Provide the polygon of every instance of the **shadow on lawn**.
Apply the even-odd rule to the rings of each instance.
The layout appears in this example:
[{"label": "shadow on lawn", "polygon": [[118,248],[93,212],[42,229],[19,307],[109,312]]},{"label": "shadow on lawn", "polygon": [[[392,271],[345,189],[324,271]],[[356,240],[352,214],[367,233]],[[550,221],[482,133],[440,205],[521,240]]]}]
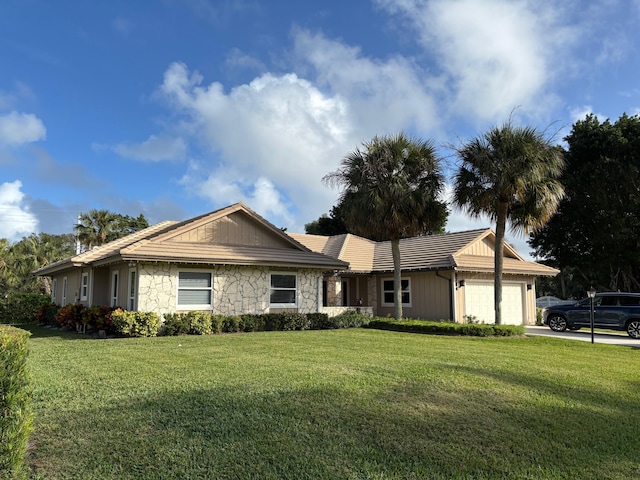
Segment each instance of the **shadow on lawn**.
[{"label": "shadow on lawn", "polygon": [[623,398],[619,403],[609,398],[603,404],[618,406],[606,411],[597,407],[604,398],[579,389],[568,389],[557,398],[557,386],[536,378],[522,379],[477,368],[460,372],[531,387],[531,395],[549,395],[565,405],[548,411],[542,402],[516,401],[491,389],[455,389],[431,383],[396,384],[381,391],[356,392],[331,386],[283,390],[225,387],[207,390],[170,391],[125,399],[107,408],[93,408],[89,402],[85,411],[48,413],[47,427],[37,430],[31,464],[53,478],[64,471],[64,478],[337,478],[632,478],[639,474],[634,446],[638,444],[638,414],[627,410],[632,404]]},{"label": "shadow on lawn", "polygon": [[83,334],[64,329],[46,327],[35,324],[22,324],[15,327],[31,332],[31,339],[42,338],[51,338],[55,337],[66,340],[92,340],[95,338],[88,334]]}]

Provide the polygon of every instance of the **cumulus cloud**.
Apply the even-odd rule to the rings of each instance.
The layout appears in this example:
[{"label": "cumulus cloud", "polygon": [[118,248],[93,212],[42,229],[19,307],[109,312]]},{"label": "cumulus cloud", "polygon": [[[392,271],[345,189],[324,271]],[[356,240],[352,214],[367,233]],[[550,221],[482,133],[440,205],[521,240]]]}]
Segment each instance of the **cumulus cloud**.
[{"label": "cumulus cloud", "polygon": [[122,143],[114,146],[113,149],[116,153],[124,157],[137,160],[155,162],[169,160],[182,160],[186,157],[187,151],[187,144],[182,138],[165,135],[157,136],[152,134],[147,140],[141,143]]},{"label": "cumulus cloud", "polygon": [[[286,190],[293,203],[307,214],[319,215],[318,208],[329,209],[333,201],[333,194],[321,184],[321,178],[329,171],[335,168],[346,151],[347,145],[353,149],[352,125],[348,116],[348,105],[341,97],[324,93],[308,81],[293,74],[280,75],[266,74],[256,78],[248,84],[240,85],[227,92],[216,82],[202,86],[203,78],[198,74],[189,72],[185,64],[174,63],[166,72],[160,91],[190,122],[191,134],[197,136],[208,151],[218,154],[218,160],[210,163],[200,161],[198,175],[190,174],[183,179],[196,191],[202,192],[205,185],[210,198],[219,200],[221,204],[232,203],[239,197],[246,198],[248,185],[262,185],[261,193],[267,191],[259,180],[270,182],[274,192]],[[279,195],[276,207],[276,195],[268,196],[271,211],[287,211],[287,206]],[[259,211],[261,206],[254,204],[268,200],[267,196],[255,194],[252,207]],[[309,202],[310,196],[316,199],[312,206]]]},{"label": "cumulus cloud", "polygon": [[21,190],[23,184],[18,180],[11,182],[7,182],[0,184],[0,238],[6,238],[11,241],[16,241],[21,237],[37,231],[38,222],[35,216],[24,203],[24,195]]},{"label": "cumulus cloud", "polygon": [[22,144],[34,142],[45,139],[46,135],[46,129],[41,120],[34,115],[13,111],[7,114],[0,114],[0,146],[17,146]]}]

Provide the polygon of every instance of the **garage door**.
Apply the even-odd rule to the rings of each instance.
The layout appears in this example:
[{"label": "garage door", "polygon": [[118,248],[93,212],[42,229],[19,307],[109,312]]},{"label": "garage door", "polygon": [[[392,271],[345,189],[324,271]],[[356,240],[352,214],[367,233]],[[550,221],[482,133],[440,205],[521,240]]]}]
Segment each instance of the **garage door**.
[{"label": "garage door", "polygon": [[[465,307],[466,315],[471,315],[486,323],[494,323],[495,319],[494,304],[494,286],[493,282],[475,282],[467,281],[464,288],[465,300]],[[524,323],[523,297],[523,284],[515,283],[503,283],[502,290],[502,324],[509,324],[520,325]]]}]

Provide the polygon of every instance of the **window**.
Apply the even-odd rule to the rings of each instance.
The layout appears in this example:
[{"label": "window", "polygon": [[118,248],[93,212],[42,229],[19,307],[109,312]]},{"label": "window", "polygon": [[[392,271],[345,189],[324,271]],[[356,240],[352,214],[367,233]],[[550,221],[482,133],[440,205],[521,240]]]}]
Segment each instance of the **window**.
[{"label": "window", "polygon": [[56,298],[57,282],[57,278],[53,278],[52,283],[51,295],[51,299],[52,303],[56,304]]},{"label": "window", "polygon": [[135,310],[136,284],[136,270],[132,268],[129,272],[128,304],[127,308],[130,312]]},{"label": "window", "polygon": [[183,271],[179,273],[178,285],[177,304],[178,308],[187,309],[212,309],[212,289],[212,273],[200,271]]},{"label": "window", "polygon": [[65,306],[66,305],[67,289],[67,276],[63,277],[62,295],[61,306]]},{"label": "window", "polygon": [[297,278],[295,274],[271,274],[270,283],[270,302],[271,306],[282,306],[286,307],[297,306]]},{"label": "window", "polygon": [[83,301],[86,301],[88,297],[88,280],[89,274],[87,273],[82,273],[81,280],[81,298],[79,298]]},{"label": "window", "polygon": [[[383,279],[382,284],[383,282],[383,297],[382,302],[384,306],[394,306],[394,279]],[[403,306],[411,306],[411,298],[410,279],[401,279],[401,297]]]},{"label": "window", "polygon": [[113,271],[112,273],[111,296],[111,307],[117,307],[118,305],[118,299],[119,277],[119,272],[117,271]]}]

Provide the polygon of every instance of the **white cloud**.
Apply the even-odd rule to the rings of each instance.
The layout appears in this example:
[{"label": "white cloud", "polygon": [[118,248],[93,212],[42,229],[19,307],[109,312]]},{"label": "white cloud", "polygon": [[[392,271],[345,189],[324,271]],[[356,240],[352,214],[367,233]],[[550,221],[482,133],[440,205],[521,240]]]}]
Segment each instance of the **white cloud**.
[{"label": "white cloud", "polygon": [[392,133],[412,127],[424,133],[433,133],[439,126],[442,121],[442,115],[437,106],[434,93],[442,88],[440,79],[429,75],[408,58],[396,56],[384,61],[374,60],[364,57],[358,48],[350,47],[319,34],[312,34],[303,30],[295,31],[294,42],[294,49],[300,63],[312,65],[319,86],[327,87],[336,95],[348,102],[350,121],[359,131],[363,140],[367,140],[374,135]]},{"label": "white cloud", "polygon": [[21,237],[37,231],[38,222],[34,214],[30,212],[28,207],[23,205],[24,195],[21,191],[22,183],[18,180],[11,182],[7,182],[0,184],[0,238],[6,238],[11,241],[16,241]]},{"label": "white cloud", "polygon": [[[168,68],[160,91],[189,120],[190,131],[211,151],[220,156],[216,161],[202,162],[185,177],[184,182],[196,191],[202,192],[205,187],[209,197],[227,205],[245,197],[248,185],[263,185],[254,198],[255,203],[267,202],[271,211],[285,211],[287,206],[280,199],[278,208],[275,204],[274,195],[265,196],[264,180],[272,185],[272,191],[286,191],[293,204],[304,213],[306,222],[330,208],[335,197],[334,193],[322,185],[321,178],[336,167],[340,159],[361,140],[352,138],[352,127],[348,117],[348,106],[342,98],[325,94],[309,82],[293,74],[277,76],[265,73],[248,84],[240,85],[225,93],[221,84],[215,83],[201,87],[202,79],[198,73],[189,73],[185,65],[175,63]],[[261,211],[260,205],[251,204],[257,211]]]},{"label": "white cloud", "polygon": [[[133,143],[122,143],[114,146],[113,150],[123,157],[138,160],[155,162],[169,160],[182,160],[186,157],[187,151],[187,146],[185,142],[182,138],[165,135],[158,136],[152,135],[145,141],[137,144]],[[94,145],[96,149],[104,148],[104,146]]]},{"label": "white cloud", "polygon": [[600,121],[605,121],[608,117],[604,115],[599,113],[595,113],[591,105],[584,105],[582,106],[578,106],[573,108],[569,111],[572,123],[579,121],[584,120],[586,116],[592,114],[596,116]]},{"label": "white cloud", "polygon": [[16,146],[27,143],[35,142],[46,138],[46,129],[42,121],[32,114],[19,113],[15,111],[0,116],[0,146]]},{"label": "white cloud", "polygon": [[437,66],[446,76],[451,105],[457,114],[464,114],[482,120],[496,121],[503,118],[520,104],[528,111],[557,100],[547,93],[546,87],[560,68],[568,69],[567,61],[558,62],[559,55],[575,41],[577,32],[561,23],[562,9],[557,3],[498,0],[377,0],[378,5],[408,21],[418,36],[418,41],[427,53],[434,53],[438,61]]}]

